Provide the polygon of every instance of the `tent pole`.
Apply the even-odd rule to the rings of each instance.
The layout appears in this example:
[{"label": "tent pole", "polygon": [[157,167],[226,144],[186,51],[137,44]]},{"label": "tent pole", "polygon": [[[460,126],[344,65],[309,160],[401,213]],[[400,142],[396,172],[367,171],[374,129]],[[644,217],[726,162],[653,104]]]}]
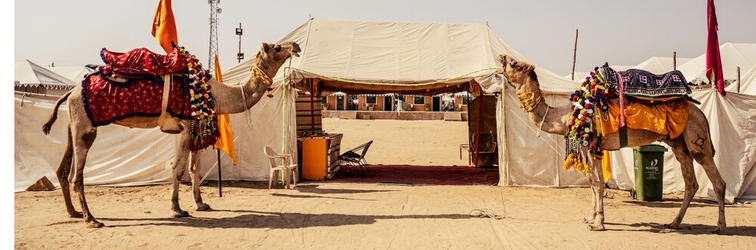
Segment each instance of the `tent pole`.
[{"label": "tent pole", "polygon": [[736,69],[737,75],[737,93],[740,93],[741,79],[741,75],[740,68],[738,65]]},{"label": "tent pole", "polygon": [[676,52],[673,52],[673,70],[676,70]]},{"label": "tent pole", "polygon": [[315,135],[315,128],[314,109],[314,85],[312,80],[310,80],[310,106],[311,128],[311,134]]},{"label": "tent pole", "polygon": [[578,39],[578,29],[576,29],[575,36],[575,40],[573,54],[573,60],[572,69],[571,80],[575,80],[575,76],[574,78],[575,72],[576,58],[576,54]]}]

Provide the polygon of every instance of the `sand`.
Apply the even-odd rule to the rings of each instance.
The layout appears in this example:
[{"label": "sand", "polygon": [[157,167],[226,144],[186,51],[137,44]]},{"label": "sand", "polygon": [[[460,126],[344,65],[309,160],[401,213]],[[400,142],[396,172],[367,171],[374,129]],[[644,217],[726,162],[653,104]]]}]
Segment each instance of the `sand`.
[{"label": "sand", "polygon": [[[605,200],[606,232],[591,232],[581,220],[590,213],[591,201],[589,188],[556,188],[504,187],[489,185],[408,185],[377,183],[349,183],[330,181],[304,181],[291,191],[278,186],[270,190],[265,182],[224,182],[223,196],[219,198],[217,186],[211,182],[201,187],[204,199],[213,209],[209,211],[194,211],[190,187],[182,184],[179,204],[192,215],[186,218],[169,218],[170,185],[137,187],[86,187],[87,200],[93,214],[106,227],[95,229],[85,228],[81,219],[67,218],[61,191],[15,193],[14,248],[19,249],[653,249],[756,249],[756,205],[739,203],[726,206],[728,230],[723,235],[711,234],[718,220],[716,203],[700,198],[693,200],[679,231],[664,228],[677,214],[681,201],[680,194],[666,194],[662,202],[645,202],[631,199],[627,191],[609,190]],[[462,166],[468,163],[459,157],[459,144],[466,142],[467,122],[423,121],[347,120],[328,118],[323,123],[328,133],[344,133],[343,149],[374,139],[368,158],[370,164],[396,164]]]}]

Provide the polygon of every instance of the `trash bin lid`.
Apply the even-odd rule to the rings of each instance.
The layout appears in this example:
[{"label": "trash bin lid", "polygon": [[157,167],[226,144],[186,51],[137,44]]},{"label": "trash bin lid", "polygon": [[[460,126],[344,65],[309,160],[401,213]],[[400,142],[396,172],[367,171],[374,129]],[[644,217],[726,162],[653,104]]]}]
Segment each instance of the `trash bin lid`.
[{"label": "trash bin lid", "polygon": [[646,145],[638,147],[634,147],[634,151],[635,150],[642,152],[666,152],[667,150],[667,148],[661,145],[655,144],[648,144],[650,145]]}]

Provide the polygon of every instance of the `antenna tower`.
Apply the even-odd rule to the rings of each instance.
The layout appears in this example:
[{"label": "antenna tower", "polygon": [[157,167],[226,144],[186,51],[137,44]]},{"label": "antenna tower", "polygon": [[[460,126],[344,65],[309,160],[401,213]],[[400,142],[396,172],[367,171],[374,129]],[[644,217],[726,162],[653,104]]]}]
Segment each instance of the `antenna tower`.
[{"label": "antenna tower", "polygon": [[209,20],[210,26],[209,45],[208,64],[207,70],[212,73],[214,70],[214,55],[218,53],[218,34],[217,30],[218,20],[218,15],[223,11],[218,5],[221,0],[207,0],[210,5],[210,18]]}]

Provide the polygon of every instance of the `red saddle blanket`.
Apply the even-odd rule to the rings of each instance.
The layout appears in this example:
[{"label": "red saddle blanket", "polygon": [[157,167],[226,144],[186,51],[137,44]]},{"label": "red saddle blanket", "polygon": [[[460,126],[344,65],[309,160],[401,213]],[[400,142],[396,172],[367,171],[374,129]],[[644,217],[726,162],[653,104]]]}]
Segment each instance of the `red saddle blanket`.
[{"label": "red saddle blanket", "polygon": [[[82,92],[84,104],[87,114],[94,126],[101,126],[110,124],[121,119],[137,116],[158,117],[162,109],[163,83],[161,75],[172,73],[180,74],[187,71],[187,58],[175,50],[167,55],[158,55],[144,48],[139,48],[123,53],[110,52],[105,49],[101,50],[101,56],[106,65],[98,67],[97,72],[87,75],[82,82]],[[170,89],[167,112],[173,116],[182,119],[191,119],[191,108],[187,86],[187,77],[174,77]]]}]

